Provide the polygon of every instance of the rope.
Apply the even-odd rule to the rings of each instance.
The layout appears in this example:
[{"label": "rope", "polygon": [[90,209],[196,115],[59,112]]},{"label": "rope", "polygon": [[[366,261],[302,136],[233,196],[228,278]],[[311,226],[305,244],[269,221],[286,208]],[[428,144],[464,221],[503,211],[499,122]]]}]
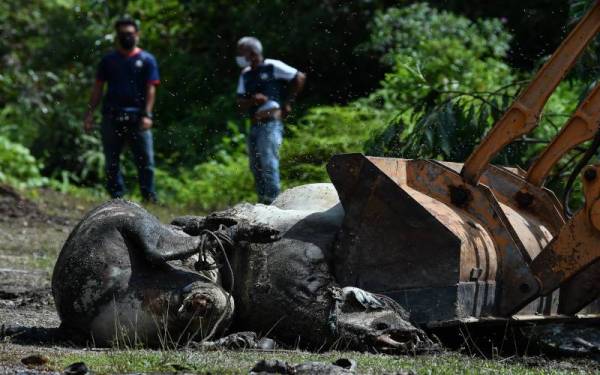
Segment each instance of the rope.
[{"label": "rope", "polygon": [[[227,255],[224,244],[231,247],[234,247],[234,242],[230,235],[228,234],[225,226],[221,225],[217,231],[212,231],[205,229],[200,233],[201,239],[199,246],[199,254],[201,258],[200,262],[210,268],[202,268],[205,269],[215,269],[220,268],[219,264],[216,261],[216,254],[212,251],[216,248],[221,251],[229,272],[230,274],[230,287],[228,293],[226,308],[221,314],[219,318],[208,335],[202,339],[201,343],[205,342],[214,336],[219,326],[229,313],[231,306],[232,294],[234,287],[234,276],[233,269]],[[209,263],[207,259],[207,252],[214,256],[214,263]],[[211,239],[214,241],[207,241]]]},{"label": "rope", "polygon": [[338,335],[338,317],[340,310],[340,305],[344,299],[343,294],[341,289],[337,287],[328,288],[332,298],[332,302],[329,315],[327,321],[328,326],[331,334],[334,337]]}]

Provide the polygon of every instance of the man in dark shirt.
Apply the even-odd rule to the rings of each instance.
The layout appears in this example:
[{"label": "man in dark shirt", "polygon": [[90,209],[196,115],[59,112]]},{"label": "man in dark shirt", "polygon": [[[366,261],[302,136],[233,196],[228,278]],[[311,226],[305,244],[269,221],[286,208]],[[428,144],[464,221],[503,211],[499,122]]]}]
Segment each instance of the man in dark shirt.
[{"label": "man in dark shirt", "polygon": [[236,62],[242,69],[237,88],[238,106],[241,110],[246,111],[253,124],[248,139],[248,148],[250,167],[254,176],[259,201],[269,205],[278,195],[280,188],[279,165],[279,151],[283,138],[283,125],[282,121],[290,112],[297,96],[303,89],[306,77],[304,73],[278,60],[263,58],[261,41],[253,37],[244,37],[238,41]]},{"label": "man in dark shirt", "polygon": [[91,132],[94,126],[93,113],[101,100],[105,82],[107,87],[102,106],[102,117],[101,134],[105,158],[105,169],[107,176],[107,190],[113,198],[123,197],[125,190],[123,177],[120,171],[120,154],[126,143],[130,145],[138,171],[138,177],[142,196],[145,201],[155,202],[153,139],[151,129],[153,122],[152,111],[155,99],[156,87],[159,83],[159,75],[157,63],[153,55],[136,47],[139,37],[139,30],[136,22],[130,19],[121,19],[114,24],[117,35],[117,48],[103,57],[98,67],[96,79],[84,121],[84,131]]}]

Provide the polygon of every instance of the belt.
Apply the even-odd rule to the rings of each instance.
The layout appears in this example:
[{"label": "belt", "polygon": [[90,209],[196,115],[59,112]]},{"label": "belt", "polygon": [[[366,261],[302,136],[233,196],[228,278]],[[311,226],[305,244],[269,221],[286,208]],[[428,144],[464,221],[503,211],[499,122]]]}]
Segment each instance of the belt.
[{"label": "belt", "polygon": [[262,122],[272,120],[281,120],[282,116],[281,109],[270,109],[272,110],[267,110],[255,113],[252,119],[254,124],[255,123]]}]

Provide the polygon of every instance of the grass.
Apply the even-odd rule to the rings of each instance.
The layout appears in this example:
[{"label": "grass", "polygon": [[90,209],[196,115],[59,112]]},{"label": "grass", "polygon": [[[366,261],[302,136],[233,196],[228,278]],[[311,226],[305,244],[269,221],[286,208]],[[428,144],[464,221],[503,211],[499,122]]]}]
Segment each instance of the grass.
[{"label": "grass", "polygon": [[[297,364],[309,361],[332,362],[342,357],[356,360],[358,366],[357,373],[371,373],[376,374],[387,372],[408,371],[412,370],[420,374],[573,374],[573,368],[530,367],[522,363],[484,360],[455,353],[415,356],[392,356],[360,353],[334,352],[318,354],[296,351],[274,352],[239,351],[162,351],[136,350],[116,351],[111,350],[104,352],[90,352],[82,354],[68,354],[51,359],[50,369],[58,371],[75,362],[85,362],[92,372],[99,374],[117,373],[162,372],[185,371],[185,372],[231,374],[247,373],[261,359],[276,359],[285,361],[291,364]],[[579,373],[589,373],[582,369]]]}]

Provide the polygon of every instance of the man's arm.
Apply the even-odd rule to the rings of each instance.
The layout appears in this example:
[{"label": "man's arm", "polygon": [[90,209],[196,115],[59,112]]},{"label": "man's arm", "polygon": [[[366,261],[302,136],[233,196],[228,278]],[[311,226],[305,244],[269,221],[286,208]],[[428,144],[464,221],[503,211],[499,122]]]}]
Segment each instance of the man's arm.
[{"label": "man's arm", "polygon": [[237,92],[237,106],[240,113],[243,114],[248,111],[251,107],[260,105],[265,103],[268,99],[268,97],[260,93],[252,95],[248,95],[246,91],[243,73],[241,74],[238,81]]},{"label": "man's arm", "polygon": [[251,107],[260,105],[265,103],[268,99],[268,97],[262,94],[258,93],[248,97],[238,96],[237,101],[237,105],[239,110],[243,113],[249,110]]},{"label": "man's arm", "polygon": [[146,85],[145,106],[143,110],[140,126],[142,130],[149,130],[153,125],[153,114],[152,116],[156,95],[156,87],[160,82],[160,77],[158,65],[156,59],[150,54],[147,59],[146,81]]},{"label": "man's arm", "polygon": [[296,99],[297,97],[304,88],[306,80],[306,74],[302,72],[298,72],[292,82],[289,93],[287,98],[286,103],[293,103]]},{"label": "man's arm", "polygon": [[146,98],[145,111],[142,117],[141,127],[145,130],[151,128],[153,124],[153,119],[148,115],[152,113],[155,101],[156,93],[156,86],[154,82],[149,82],[146,87]]},{"label": "man's arm", "polygon": [[104,82],[99,80],[97,80],[94,84],[91,95],[84,118],[84,130],[89,133],[93,130],[94,124],[93,114],[100,102],[102,97]]},{"label": "man's arm", "polygon": [[290,91],[289,91],[286,102],[284,103],[283,110],[283,116],[286,117],[290,113],[292,109],[292,105],[295,101],[297,97],[303,89],[305,85],[306,79],[306,75],[302,72],[298,71],[291,83]]},{"label": "man's arm", "polygon": [[148,113],[152,113],[155,101],[156,93],[156,85],[151,83],[149,83],[148,85],[147,83],[146,97],[146,101],[145,112]]}]

